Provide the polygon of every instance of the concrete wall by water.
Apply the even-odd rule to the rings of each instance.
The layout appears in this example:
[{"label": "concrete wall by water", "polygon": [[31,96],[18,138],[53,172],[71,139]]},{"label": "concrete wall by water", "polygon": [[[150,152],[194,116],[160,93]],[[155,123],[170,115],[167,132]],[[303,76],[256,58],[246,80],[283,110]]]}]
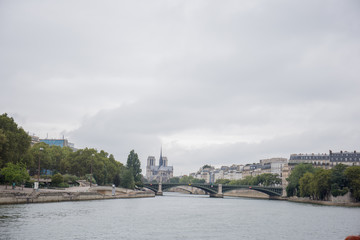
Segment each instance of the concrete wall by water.
[{"label": "concrete wall by water", "polygon": [[104,194],[96,191],[84,192],[33,192],[29,194],[25,193],[17,192],[6,192],[0,193],[0,204],[10,204],[33,203],[55,202],[66,201],[73,201],[94,200],[109,199],[128,198],[151,197],[155,196],[153,192],[135,191],[130,190],[128,193],[120,194],[119,193],[112,197],[111,191]]},{"label": "concrete wall by water", "polygon": [[224,196],[228,196],[243,197],[256,198],[269,199],[269,195],[268,195],[264,193],[253,190],[245,189],[237,189],[239,190],[234,190],[227,192],[224,193]]}]

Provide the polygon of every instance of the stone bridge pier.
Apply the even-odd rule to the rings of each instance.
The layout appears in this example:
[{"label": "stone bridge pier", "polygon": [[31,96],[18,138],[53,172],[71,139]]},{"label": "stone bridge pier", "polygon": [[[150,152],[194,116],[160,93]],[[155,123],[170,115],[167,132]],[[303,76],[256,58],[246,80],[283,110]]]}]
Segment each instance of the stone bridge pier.
[{"label": "stone bridge pier", "polygon": [[158,191],[156,193],[157,196],[163,196],[162,185],[162,183],[159,183],[158,186]]},{"label": "stone bridge pier", "polygon": [[210,193],[210,197],[221,198],[223,198],[224,194],[223,196],[222,188],[222,184],[218,184],[218,189],[217,193]]}]

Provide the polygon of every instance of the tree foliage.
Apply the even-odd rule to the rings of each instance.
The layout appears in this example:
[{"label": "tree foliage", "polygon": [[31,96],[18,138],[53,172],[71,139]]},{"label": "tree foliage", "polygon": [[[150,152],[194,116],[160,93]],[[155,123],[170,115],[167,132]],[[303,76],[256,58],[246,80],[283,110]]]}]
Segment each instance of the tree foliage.
[{"label": "tree foliage", "polygon": [[347,167],[347,166],[342,164],[338,164],[332,168],[330,176],[331,186],[331,194],[336,197],[337,196],[346,194],[348,191],[348,180],[345,175],[345,171]]},{"label": "tree foliage", "polygon": [[[316,169],[307,168],[308,170],[301,177],[298,182],[299,186],[299,192],[293,191],[291,196],[297,195],[303,197],[309,197],[316,200],[326,200],[329,198],[330,194],[336,197],[337,196],[346,194],[350,190],[354,198],[358,201],[360,200],[360,166],[348,166],[341,164],[339,164],[328,170],[318,168]],[[305,167],[298,165],[301,171],[295,171],[299,169],[295,168],[288,179],[290,184],[295,187],[296,183],[290,181],[296,181],[301,172],[305,169]],[[292,176],[294,173],[296,176]]]},{"label": "tree foliage", "polygon": [[299,164],[293,169],[290,175],[287,180],[288,181],[288,185],[286,189],[287,193],[287,196],[292,196],[297,195],[295,196],[300,196],[300,180],[306,172],[314,173],[315,172],[315,168],[310,164]]},{"label": "tree foliage", "polygon": [[323,169],[319,169],[319,170],[315,172],[314,177],[313,184],[314,198],[318,200],[326,200],[329,195],[331,187],[330,176],[331,172],[328,170]]},{"label": "tree foliage", "polygon": [[120,180],[121,182],[120,176],[121,175],[117,174],[114,176],[113,183],[117,188],[120,184]]},{"label": "tree foliage", "polygon": [[128,156],[126,167],[133,175],[133,178],[134,180],[137,185],[141,184],[141,171],[142,173],[140,161],[138,157],[137,153],[134,152],[134,150],[131,150],[130,154]]},{"label": "tree foliage", "polygon": [[193,184],[198,183],[202,184],[200,183],[205,183],[205,180],[203,179],[198,179],[191,176],[185,176],[187,175],[183,176],[182,176],[179,181],[179,183],[184,184]]},{"label": "tree foliage", "polygon": [[180,182],[180,178],[178,177],[174,177],[169,179],[169,183],[175,183],[173,184],[178,183]]},{"label": "tree foliage", "polygon": [[135,185],[134,176],[131,169],[124,168],[121,173],[120,176],[120,186],[124,188],[133,189],[135,188]]},{"label": "tree foliage", "polygon": [[348,181],[349,187],[354,198],[358,201],[360,201],[360,166],[351,166],[353,167],[348,167],[344,172],[345,175]]},{"label": "tree foliage", "polygon": [[[94,149],[85,148],[74,152],[68,147],[61,148],[57,146],[50,146],[44,143],[38,143],[31,148],[28,162],[32,162],[29,168],[31,173],[36,174],[37,172],[37,163],[40,158],[40,163],[41,169],[47,169],[51,170],[55,173],[58,173],[70,175],[78,177],[84,177],[92,172],[96,183],[101,185],[112,184],[115,175],[120,173],[123,166],[121,163],[115,160],[114,156],[103,151],[98,152]],[[40,148],[44,149],[40,152]]]},{"label": "tree foliage", "polygon": [[24,164],[20,163],[14,164],[10,162],[6,164],[6,167],[2,168],[0,172],[0,175],[3,175],[5,180],[5,182],[10,183],[14,182],[17,184],[21,184],[30,179],[28,172],[27,172]]},{"label": "tree foliage", "polygon": [[14,119],[10,117],[5,113],[5,114],[0,115],[0,168],[4,167],[8,162],[15,163],[22,162],[22,161],[28,150],[30,146],[31,139],[25,131],[15,123]]},{"label": "tree foliage", "polygon": [[245,178],[237,180],[222,179],[218,179],[215,183],[219,184],[228,185],[253,185],[270,186],[277,185],[281,184],[281,178],[279,178],[277,174],[265,173],[260,175],[254,176],[246,176]]},{"label": "tree foliage", "polygon": [[[18,127],[12,118],[8,117],[6,113],[0,116],[0,169],[4,167],[8,163],[12,163],[16,165],[20,162],[25,170],[28,169],[31,175],[36,175],[38,171],[38,166],[39,160],[41,171],[50,170],[55,174],[59,173],[64,176],[71,176],[71,180],[65,180],[66,185],[69,181],[73,183],[79,178],[86,178],[86,176],[91,176],[92,171],[92,177],[97,184],[102,185],[111,184],[119,178],[125,187],[134,188],[134,183],[140,186],[142,177],[141,173],[140,162],[137,154],[132,149],[127,160],[127,171],[121,162],[116,161],[113,155],[101,150],[100,152],[91,148],[80,149],[75,151],[68,147],[50,146],[42,142],[30,147],[30,143],[31,139],[22,128]],[[4,173],[10,171],[6,167]],[[130,173],[133,177],[128,177]],[[2,176],[3,180],[6,177]]]},{"label": "tree foliage", "polygon": [[215,182],[215,184],[221,184],[226,185],[230,183],[232,181],[228,179],[217,179]]},{"label": "tree foliage", "polygon": [[63,184],[64,180],[63,176],[59,173],[58,173],[54,175],[53,175],[51,179],[51,184],[54,186],[59,186],[62,182]]}]

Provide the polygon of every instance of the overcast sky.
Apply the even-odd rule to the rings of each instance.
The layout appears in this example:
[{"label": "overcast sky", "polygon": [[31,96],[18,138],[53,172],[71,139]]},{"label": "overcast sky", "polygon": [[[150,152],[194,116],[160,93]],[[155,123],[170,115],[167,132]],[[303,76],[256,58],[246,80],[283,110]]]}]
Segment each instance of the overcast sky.
[{"label": "overcast sky", "polygon": [[113,154],[117,160],[124,163],[132,148],[138,153],[144,170],[148,155],[154,155],[158,161],[161,146],[177,175],[195,172],[205,163],[217,166],[258,162],[260,158],[289,157],[291,153],[326,153],[330,150],[360,150],[360,0],[294,1],[268,0],[260,1],[195,0],[169,1],[10,1],[0,0],[0,113],[8,113],[25,130],[42,138],[67,138],[79,148],[87,147],[101,149]]}]

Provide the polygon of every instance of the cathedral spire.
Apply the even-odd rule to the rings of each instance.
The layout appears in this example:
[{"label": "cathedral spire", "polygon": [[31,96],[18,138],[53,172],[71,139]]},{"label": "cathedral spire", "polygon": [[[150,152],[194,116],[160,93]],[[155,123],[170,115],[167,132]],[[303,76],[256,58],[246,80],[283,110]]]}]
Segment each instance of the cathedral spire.
[{"label": "cathedral spire", "polygon": [[162,155],[162,147],[161,145],[161,149],[159,163],[159,167],[163,166],[164,164],[163,158]]}]

